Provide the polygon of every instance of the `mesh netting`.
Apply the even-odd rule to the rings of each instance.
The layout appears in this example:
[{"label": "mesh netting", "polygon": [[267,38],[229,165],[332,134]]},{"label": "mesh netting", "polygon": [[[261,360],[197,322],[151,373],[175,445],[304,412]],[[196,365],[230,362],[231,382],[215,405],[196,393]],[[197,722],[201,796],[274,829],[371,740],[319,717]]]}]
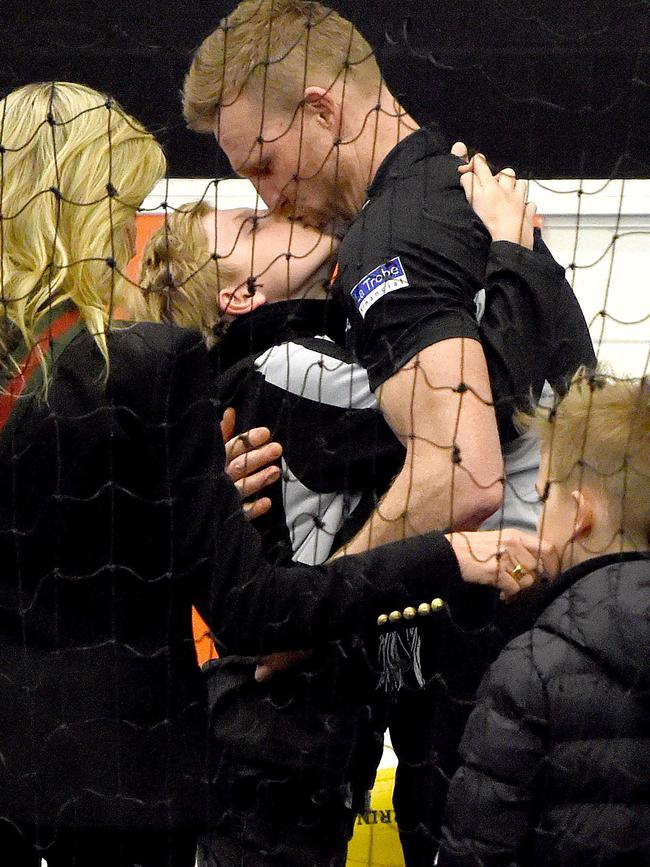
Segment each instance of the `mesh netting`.
[{"label": "mesh netting", "polygon": [[[650,858],[647,765],[648,628],[649,318],[644,282],[648,259],[647,54],[641,36],[647,2],[547,15],[502,3],[476,14],[467,7],[339,3],[332,9],[298,0],[247,0],[217,25],[218,10],[166,28],[145,5],[125,18],[96,10],[93,21],[15,16],[9,34],[0,121],[0,412],[0,847],[12,865],[205,865],[281,865],[558,864],[641,865]],[[156,80],[162,109],[144,84]]]}]

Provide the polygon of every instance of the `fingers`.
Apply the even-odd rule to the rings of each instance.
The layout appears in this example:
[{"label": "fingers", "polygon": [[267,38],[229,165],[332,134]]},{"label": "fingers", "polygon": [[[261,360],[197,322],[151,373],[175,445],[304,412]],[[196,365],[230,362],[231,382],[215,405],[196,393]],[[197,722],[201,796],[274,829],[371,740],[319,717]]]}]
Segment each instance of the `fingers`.
[{"label": "fingers", "polygon": [[527,198],[528,190],[528,185],[525,179],[518,179],[514,182],[513,187],[514,191],[518,199],[522,202],[526,202]]},{"label": "fingers", "polygon": [[270,430],[265,427],[259,427],[250,430],[229,439],[226,443],[226,461],[229,463],[269,443],[271,436]]},{"label": "fingers", "polygon": [[225,446],[233,437],[235,431],[236,415],[234,408],[230,407],[225,410],[220,424],[223,441]]},{"label": "fingers", "polygon": [[[471,204],[474,198],[475,189],[478,184],[476,180],[476,177],[471,170],[460,176],[460,183],[465,193],[467,200]],[[464,166],[459,166],[460,170]]]},{"label": "fingers", "polygon": [[464,143],[459,141],[454,143],[451,148],[451,154],[458,157],[466,162],[468,161],[468,151],[467,147]]},{"label": "fingers", "polygon": [[508,599],[532,585],[539,575],[543,574],[554,578],[559,569],[559,559],[553,546],[532,534],[512,529],[501,530],[454,533],[447,537],[452,545],[465,581],[495,586],[500,590],[503,598]]},{"label": "fingers", "polygon": [[311,655],[311,651],[288,651],[284,652],[280,652],[261,657],[255,671],[254,677],[257,682],[262,682],[269,679],[274,673],[285,671],[294,667],[301,663]]},{"label": "fingers", "polygon": [[492,173],[483,154],[477,152],[467,164],[461,165],[458,168],[459,173],[464,174],[471,171],[476,177],[479,182],[483,185],[492,181],[493,177]]},{"label": "fingers", "polygon": [[550,542],[537,539],[537,537],[527,535],[525,542],[531,554],[535,555],[537,559],[537,570],[538,574],[552,580],[556,578],[560,570],[560,559],[557,550]]},{"label": "fingers", "polygon": [[277,466],[266,467],[260,471],[249,475],[245,475],[239,480],[233,480],[242,500],[247,499],[256,495],[266,487],[277,482],[281,475],[281,469]]},{"label": "fingers", "polygon": [[514,169],[507,167],[500,171],[495,177],[496,181],[505,189],[511,189],[515,188],[517,183],[518,183]]},{"label": "fingers", "polygon": [[513,565],[511,571],[519,564],[525,569],[528,575],[523,577],[519,582],[522,587],[529,586],[538,578],[542,576],[553,579],[559,574],[560,561],[556,549],[551,543],[540,539],[536,535],[516,530],[503,530],[503,537],[504,548],[508,559]]},{"label": "fingers", "polygon": [[242,508],[247,519],[252,522],[253,521],[265,514],[271,509],[272,503],[271,499],[267,497],[261,497],[249,502],[242,503]]},{"label": "fingers", "polygon": [[256,492],[254,487],[256,483],[253,479],[255,474],[259,474],[259,470],[266,467],[278,477],[280,472],[279,467],[275,466],[269,467],[268,464],[273,464],[282,456],[282,446],[275,441],[251,450],[229,461],[226,472],[235,483],[243,480],[247,483],[246,496]]},{"label": "fingers", "polygon": [[526,589],[533,585],[536,579],[538,571],[538,565],[537,558],[517,539],[510,543],[501,555],[501,563],[507,576],[507,582],[509,586],[511,579],[515,581],[518,590]]},{"label": "fingers", "polygon": [[527,202],[525,206],[525,219],[532,224],[534,224],[533,222],[537,212],[537,207],[536,203],[532,202]]}]

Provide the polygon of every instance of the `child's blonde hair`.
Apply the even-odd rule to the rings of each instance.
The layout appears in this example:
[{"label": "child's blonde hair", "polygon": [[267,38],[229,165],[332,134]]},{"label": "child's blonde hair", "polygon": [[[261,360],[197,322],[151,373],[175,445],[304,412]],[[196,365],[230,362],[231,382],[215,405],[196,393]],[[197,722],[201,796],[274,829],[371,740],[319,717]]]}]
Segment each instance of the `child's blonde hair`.
[{"label": "child's blonde hair", "polygon": [[201,331],[209,344],[213,342],[213,328],[221,319],[218,295],[221,287],[234,279],[233,269],[223,262],[209,247],[202,220],[215,211],[204,201],[184,203],[176,210],[167,214],[164,223],[150,238],[143,249],[140,278],[139,307],[136,307],[136,318],[144,318],[160,322],[167,322]]},{"label": "child's blonde hair", "polygon": [[13,336],[17,331],[30,349],[34,345],[41,320],[64,301],[73,302],[108,364],[106,334],[116,298],[127,282],[124,272],[133,250],[135,212],[167,167],[163,153],[156,140],[112,99],[84,85],[62,82],[29,84],[12,92],[0,104],[0,199],[3,216],[0,226],[0,359],[7,370],[15,366],[11,356]]},{"label": "child's blonde hair", "polygon": [[573,489],[585,485],[597,490],[600,495],[622,510],[625,522],[638,525],[647,524],[650,513],[650,379],[619,378],[601,369],[593,373],[583,368],[575,374],[565,395],[550,409],[538,408],[533,415],[518,415],[519,427],[530,430],[537,436],[548,459],[549,481]]}]

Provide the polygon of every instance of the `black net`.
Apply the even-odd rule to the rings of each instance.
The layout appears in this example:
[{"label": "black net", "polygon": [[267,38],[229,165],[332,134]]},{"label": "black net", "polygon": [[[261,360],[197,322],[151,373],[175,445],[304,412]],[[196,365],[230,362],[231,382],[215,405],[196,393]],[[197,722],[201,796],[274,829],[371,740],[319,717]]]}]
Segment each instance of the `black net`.
[{"label": "black net", "polygon": [[159,11],[157,4],[101,9],[10,9],[4,27],[0,145],[0,558],[0,849],[8,865],[194,865],[286,865],[555,864],[641,865],[650,860],[648,698],[648,502],[650,310],[643,290],[649,250],[647,2],[544,8],[500,1],[478,12],[467,4],[317,4],[291,0],[248,0],[239,7]]}]

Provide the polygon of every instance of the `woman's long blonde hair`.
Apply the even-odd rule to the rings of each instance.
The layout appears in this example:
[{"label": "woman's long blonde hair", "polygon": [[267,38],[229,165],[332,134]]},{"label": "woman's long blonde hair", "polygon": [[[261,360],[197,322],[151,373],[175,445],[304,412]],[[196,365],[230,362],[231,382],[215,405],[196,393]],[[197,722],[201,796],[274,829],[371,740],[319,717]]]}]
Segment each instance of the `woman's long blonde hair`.
[{"label": "woman's long blonde hair", "polygon": [[176,210],[166,215],[164,224],[150,238],[143,249],[140,278],[141,295],[134,306],[135,318],[144,318],[159,322],[167,322],[201,331],[209,345],[214,342],[213,329],[222,317],[218,295],[220,288],[229,285],[235,278],[235,270],[212,252],[209,248],[208,239],[202,223],[202,219],[215,211],[204,201],[184,203]]},{"label": "woman's long blonde hair", "polygon": [[34,345],[41,320],[65,300],[74,303],[108,364],[106,334],[116,301],[126,282],[126,265],[134,251],[134,217],[137,209],[167,168],[163,152],[153,137],[112,99],[84,85],[64,82],[29,84],[14,91],[0,102],[0,283],[0,359],[11,366],[7,333],[19,331],[28,348]]}]

